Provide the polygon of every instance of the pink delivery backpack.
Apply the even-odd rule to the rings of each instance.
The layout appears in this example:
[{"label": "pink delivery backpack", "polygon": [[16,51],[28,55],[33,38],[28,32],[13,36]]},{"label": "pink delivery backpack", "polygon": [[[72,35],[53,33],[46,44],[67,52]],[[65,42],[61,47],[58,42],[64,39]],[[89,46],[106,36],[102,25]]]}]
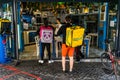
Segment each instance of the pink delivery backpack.
[{"label": "pink delivery backpack", "polygon": [[40,29],[39,36],[40,34],[40,39],[42,43],[52,43],[53,39],[53,30],[50,26],[46,27],[45,26],[41,26]]}]

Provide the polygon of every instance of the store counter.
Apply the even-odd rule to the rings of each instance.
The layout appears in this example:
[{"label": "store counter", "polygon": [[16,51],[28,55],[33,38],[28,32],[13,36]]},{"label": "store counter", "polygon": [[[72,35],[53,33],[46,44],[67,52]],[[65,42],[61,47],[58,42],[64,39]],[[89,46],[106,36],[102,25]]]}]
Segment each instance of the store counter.
[{"label": "store counter", "polygon": [[[87,35],[91,36],[91,44],[93,47],[94,43],[95,41],[96,43],[96,46],[98,46],[98,33],[90,33]],[[96,41],[95,40],[96,37]]]},{"label": "store counter", "polygon": [[27,31],[23,31],[24,41],[24,45],[29,44],[35,43],[36,30],[25,30]]}]

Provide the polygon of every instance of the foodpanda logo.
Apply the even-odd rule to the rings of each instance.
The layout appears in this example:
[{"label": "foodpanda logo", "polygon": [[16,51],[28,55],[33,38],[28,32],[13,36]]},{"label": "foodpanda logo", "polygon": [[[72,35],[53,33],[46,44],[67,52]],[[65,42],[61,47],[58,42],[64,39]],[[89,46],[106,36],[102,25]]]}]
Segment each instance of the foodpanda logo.
[{"label": "foodpanda logo", "polygon": [[52,39],[52,32],[51,32],[45,31],[47,32],[43,32],[43,39],[44,41],[48,41]]}]

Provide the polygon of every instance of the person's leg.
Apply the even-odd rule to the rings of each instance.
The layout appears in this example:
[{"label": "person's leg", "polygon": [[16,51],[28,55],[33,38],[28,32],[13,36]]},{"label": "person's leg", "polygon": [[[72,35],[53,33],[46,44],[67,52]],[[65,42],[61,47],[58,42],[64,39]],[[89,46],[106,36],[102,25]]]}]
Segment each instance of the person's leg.
[{"label": "person's leg", "polygon": [[74,52],[74,48],[69,48],[69,50],[68,54],[70,61],[70,65],[69,63],[70,66],[69,71],[72,72],[73,68],[74,59],[73,58]]},{"label": "person's leg", "polygon": [[62,43],[60,42],[58,42],[58,49],[62,49],[61,48]]},{"label": "person's leg", "polygon": [[42,46],[41,50],[42,48],[40,55],[41,53],[40,58],[41,56],[41,60],[37,61],[40,63],[44,63],[43,59],[44,57],[44,51],[45,47],[44,43],[41,43],[41,48]]},{"label": "person's leg", "polygon": [[74,61],[73,56],[69,56],[70,62],[70,66],[69,70],[71,73],[73,69],[73,65]]},{"label": "person's leg", "polygon": [[56,58],[58,58],[58,42],[56,40],[55,44],[56,48]]},{"label": "person's leg", "polygon": [[62,67],[63,71],[67,70],[65,69],[66,67],[66,63],[65,58],[67,57],[63,56],[62,57]]},{"label": "person's leg", "polygon": [[81,46],[78,47],[79,56],[82,58],[84,58],[84,55],[81,51]]},{"label": "person's leg", "polygon": [[65,62],[67,52],[67,48],[65,44],[62,44],[62,68],[64,72],[66,69],[66,60]]},{"label": "person's leg", "polygon": [[76,58],[76,61],[79,61],[80,58],[78,48],[77,46],[75,49],[76,56],[75,54]]},{"label": "person's leg", "polygon": [[50,47],[51,49],[50,44],[51,43],[46,43],[47,50],[48,54],[48,59],[51,60],[51,54]]},{"label": "person's leg", "polygon": [[43,60],[44,56],[45,44],[46,43],[42,43],[42,49],[41,60]]},{"label": "person's leg", "polygon": [[75,48],[76,57],[76,61],[80,61],[80,47],[79,46]]},{"label": "person's leg", "polygon": [[80,48],[81,50],[81,46],[79,46],[75,48],[76,57],[76,61],[80,61],[80,58],[84,58],[84,56],[81,51]]}]

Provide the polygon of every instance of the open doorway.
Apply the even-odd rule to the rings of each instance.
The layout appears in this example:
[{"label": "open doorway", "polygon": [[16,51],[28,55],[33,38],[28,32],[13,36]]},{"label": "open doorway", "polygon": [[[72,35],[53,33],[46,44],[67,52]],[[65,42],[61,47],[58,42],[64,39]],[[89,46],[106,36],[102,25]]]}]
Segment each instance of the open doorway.
[{"label": "open doorway", "polygon": [[[99,14],[100,8],[100,4],[101,6],[103,5],[104,7],[104,4],[98,3],[91,3],[73,2],[38,2],[21,2],[21,17],[22,21],[21,21],[23,25],[23,30],[24,46],[24,50],[20,55],[22,56],[19,58],[24,59],[39,59],[39,57],[37,54],[37,49],[35,39],[36,33],[39,28],[43,23],[44,19],[48,18],[49,20],[52,24],[56,24],[56,18],[60,18],[62,23],[64,23],[64,19],[66,15],[70,15],[71,16],[73,20],[75,25],[77,25],[81,26],[85,28],[85,37],[89,39],[89,43],[86,43],[87,47],[87,51],[83,52],[83,54],[87,57],[85,58],[94,57],[99,57],[101,51],[104,51],[104,49],[100,49],[102,45],[101,44],[100,42],[104,40],[103,37],[107,38],[107,30],[104,30],[104,23],[102,24],[99,19],[100,19],[100,12]],[[101,36],[100,33],[104,33],[105,34]],[[59,54],[61,54],[60,50],[58,50]],[[52,52],[53,55],[57,54],[53,52]],[[52,48],[51,51],[53,51]],[[105,11],[104,13],[106,13]],[[106,20],[105,22],[107,22]],[[83,50],[82,48],[81,50]],[[101,31],[102,30],[104,31]],[[59,56],[60,58],[60,55]]]}]

